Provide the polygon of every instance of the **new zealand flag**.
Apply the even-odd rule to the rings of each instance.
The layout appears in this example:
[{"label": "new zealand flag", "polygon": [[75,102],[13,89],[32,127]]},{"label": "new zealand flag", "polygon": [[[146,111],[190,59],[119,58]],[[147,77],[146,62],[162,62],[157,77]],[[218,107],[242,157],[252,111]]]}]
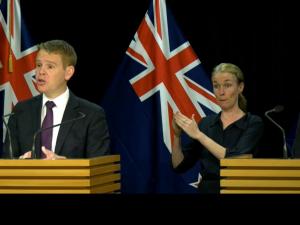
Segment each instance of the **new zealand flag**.
[{"label": "new zealand flag", "polygon": [[174,112],[179,111],[189,116],[195,113],[195,118],[198,122],[208,113],[219,112],[220,108],[216,103],[215,97],[210,91],[212,87],[208,77],[201,67],[201,63],[187,40],[185,40],[166,5],[164,0],[153,0],[148,10],[126,52],[125,58],[117,71],[110,88],[104,97],[102,104],[106,112],[112,140],[112,150],[121,155],[122,193],[189,193],[196,192],[197,183],[201,177],[199,164],[185,174],[180,175],[172,172],[171,155],[173,138],[172,120]]},{"label": "new zealand flag", "polygon": [[[21,13],[20,0],[4,0],[0,2],[0,112],[2,116],[9,114],[12,110],[12,108],[18,101],[26,99],[38,94],[35,84],[35,58],[37,50],[37,46],[33,46],[30,39],[23,20],[22,21]],[[6,131],[4,126],[2,126],[1,139],[4,139]],[[2,145],[1,143],[0,154],[1,156]],[[7,121],[8,117],[5,118]]]}]

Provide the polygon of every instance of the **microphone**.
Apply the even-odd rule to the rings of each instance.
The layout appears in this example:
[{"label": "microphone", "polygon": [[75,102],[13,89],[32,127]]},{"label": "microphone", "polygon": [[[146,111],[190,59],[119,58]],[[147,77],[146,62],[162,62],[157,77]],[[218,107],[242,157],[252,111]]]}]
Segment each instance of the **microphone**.
[{"label": "microphone", "polygon": [[268,114],[272,112],[277,112],[275,113],[282,112],[284,110],[284,106],[280,105],[275,106],[273,109],[272,109],[268,111],[265,112],[265,115],[270,119],[267,115]]},{"label": "microphone", "polygon": [[58,124],[53,125],[49,127],[44,128],[40,128],[40,129],[36,131],[33,137],[32,154],[32,158],[35,159],[37,158],[36,154],[35,145],[37,135],[46,130],[51,129],[55,127],[59,126],[72,122],[82,119],[86,116],[84,113],[80,112],[77,112],[81,115],[80,116],[69,120],[64,121]]},{"label": "microphone", "polygon": [[278,105],[276,106],[272,109],[265,112],[265,116],[274,124],[282,131],[283,137],[283,156],[286,160],[288,158],[288,154],[286,141],[286,137],[284,129],[269,116],[268,114],[273,112],[278,113],[283,111],[284,110],[284,106],[280,105]]},{"label": "microphone", "polygon": [[11,133],[7,123],[5,119],[6,117],[10,117],[10,116],[14,115],[13,111],[12,113],[6,114],[2,116],[2,120],[6,128],[9,140],[9,158],[12,159],[13,159],[14,156],[13,155],[12,142],[11,137]]}]

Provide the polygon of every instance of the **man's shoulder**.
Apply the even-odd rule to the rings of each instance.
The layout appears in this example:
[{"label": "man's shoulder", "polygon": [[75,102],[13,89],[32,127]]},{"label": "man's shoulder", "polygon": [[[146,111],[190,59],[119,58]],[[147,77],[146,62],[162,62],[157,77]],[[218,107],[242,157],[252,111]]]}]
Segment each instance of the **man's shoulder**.
[{"label": "man's shoulder", "polygon": [[99,105],[86,99],[79,97],[73,94],[74,95],[70,95],[70,99],[71,97],[76,103],[77,104],[78,104],[80,108],[83,108],[90,111],[101,111],[102,113],[103,109],[100,105]]},{"label": "man's shoulder", "polygon": [[19,101],[15,106],[16,109],[21,109],[29,107],[33,106],[32,105],[41,103],[42,99],[42,95],[36,95],[38,96],[34,96],[31,98]]}]

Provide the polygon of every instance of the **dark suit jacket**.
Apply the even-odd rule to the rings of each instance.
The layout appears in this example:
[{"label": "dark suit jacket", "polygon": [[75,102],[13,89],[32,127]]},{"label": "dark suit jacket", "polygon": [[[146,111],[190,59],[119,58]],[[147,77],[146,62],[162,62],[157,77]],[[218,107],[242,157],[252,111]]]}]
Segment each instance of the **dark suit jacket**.
[{"label": "dark suit jacket", "polygon": [[[110,153],[110,143],[109,134],[104,111],[100,106],[77,97],[71,92],[62,120],[62,122],[80,117],[80,112],[84,113],[86,116],[79,120],[61,125],[59,131],[55,151],[56,154],[64,156],[68,158],[90,158],[98,156],[105,155]],[[18,103],[13,110],[14,114],[9,120],[9,124],[12,140],[12,146],[14,154],[14,157],[18,158],[19,156],[32,149],[34,133],[41,128],[42,95],[38,95],[28,100]],[[40,134],[37,135],[35,146],[37,157],[39,158],[41,153],[40,138]],[[8,145],[8,138],[6,138],[5,147],[3,154],[4,158],[9,158]]]},{"label": "dark suit jacket", "polygon": [[300,113],[298,117],[298,122],[297,126],[296,135],[292,148],[292,157],[296,158],[300,158]]}]

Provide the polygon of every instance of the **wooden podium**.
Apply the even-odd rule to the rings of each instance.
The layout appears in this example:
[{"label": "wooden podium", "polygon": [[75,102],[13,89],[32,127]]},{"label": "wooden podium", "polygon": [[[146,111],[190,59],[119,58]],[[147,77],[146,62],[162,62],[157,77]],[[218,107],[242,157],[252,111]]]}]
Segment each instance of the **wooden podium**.
[{"label": "wooden podium", "polygon": [[238,158],[228,158],[219,160],[221,168],[220,173],[221,178],[220,182],[221,190],[220,189],[221,194],[232,193],[249,193],[268,194],[300,193],[300,159],[266,159],[254,158],[250,159]]},{"label": "wooden podium", "polygon": [[70,193],[69,194],[109,193],[120,192],[120,155],[108,155],[110,156],[105,156],[88,159],[75,159],[53,160],[42,160],[38,159],[20,160],[21,159],[12,160],[0,159],[0,193],[15,193],[62,194]]}]

